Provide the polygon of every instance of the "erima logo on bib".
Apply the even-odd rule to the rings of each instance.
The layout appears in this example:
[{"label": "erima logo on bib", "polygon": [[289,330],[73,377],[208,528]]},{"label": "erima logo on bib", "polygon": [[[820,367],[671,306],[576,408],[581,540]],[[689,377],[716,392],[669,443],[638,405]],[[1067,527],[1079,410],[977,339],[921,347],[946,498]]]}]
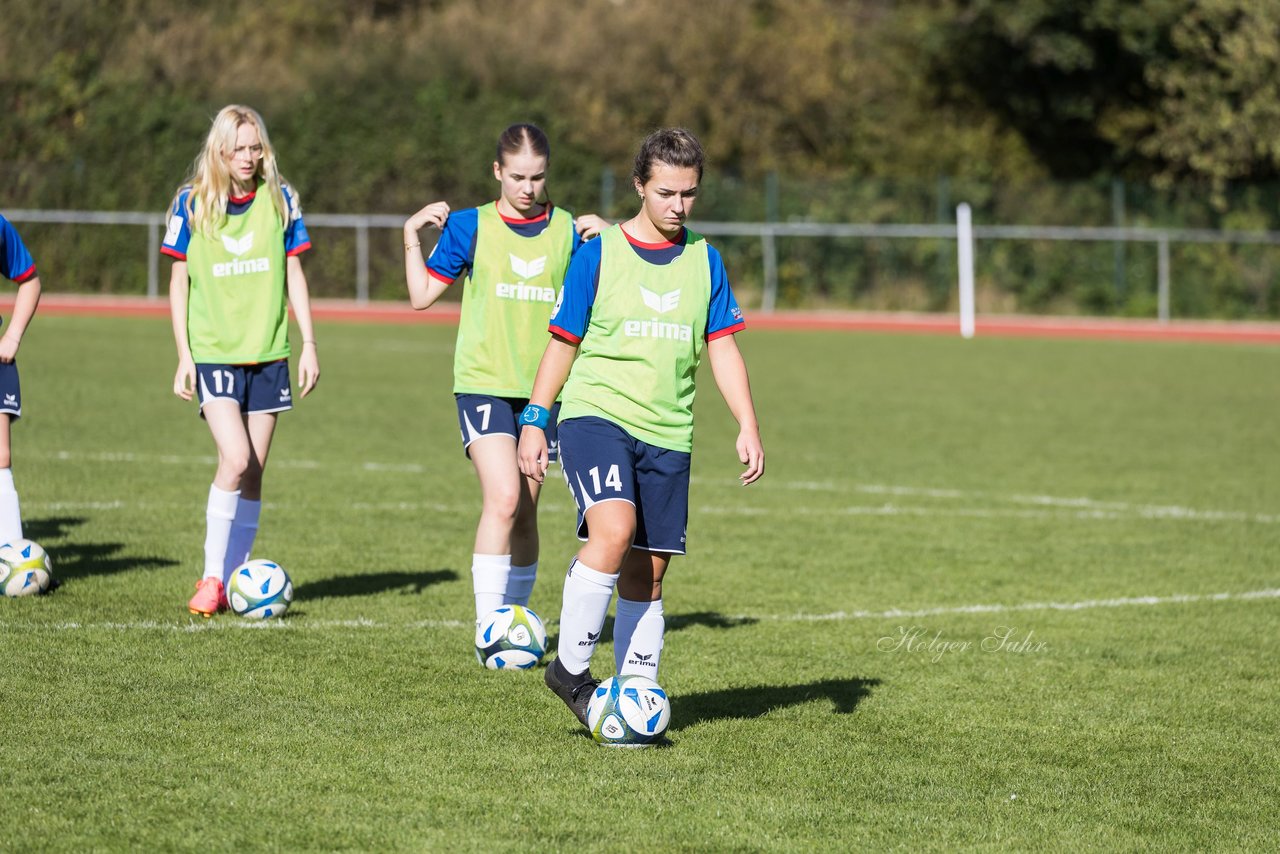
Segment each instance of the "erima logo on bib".
[{"label": "erima logo on bib", "polygon": [[512,271],[521,279],[516,283],[496,283],[496,294],[498,298],[535,302],[555,303],[557,296],[554,288],[527,284],[523,281],[544,273],[546,262],[546,255],[532,260],[526,260],[509,253]]},{"label": "erima logo on bib", "polygon": [[225,248],[234,255],[241,256],[248,252],[252,248],[254,233],[250,232],[238,240],[225,235],[221,238]]},{"label": "erima logo on bib", "polygon": [[[270,259],[265,257],[243,260],[238,257],[234,261],[212,264],[212,274],[215,278],[254,273],[266,272],[270,270]],[[252,250],[254,233],[250,232],[238,239],[223,235],[221,239],[226,250],[235,256],[241,256]]]},{"label": "erima logo on bib", "polygon": [[[693,331],[689,325],[655,319],[651,320],[629,320],[623,322],[623,334],[628,337],[656,338],[686,342],[692,341]],[[642,299],[646,307],[657,313],[662,314],[672,311],[678,307],[680,293],[679,289],[659,295],[639,285]]]},{"label": "erima logo on bib", "polygon": [[545,270],[546,256],[527,261],[513,254],[509,254],[512,270],[519,278],[524,279],[531,278],[540,274]]},{"label": "erima logo on bib", "polygon": [[679,289],[660,295],[641,286],[639,287],[644,305],[653,311],[662,314],[667,313],[678,307],[680,293]]}]

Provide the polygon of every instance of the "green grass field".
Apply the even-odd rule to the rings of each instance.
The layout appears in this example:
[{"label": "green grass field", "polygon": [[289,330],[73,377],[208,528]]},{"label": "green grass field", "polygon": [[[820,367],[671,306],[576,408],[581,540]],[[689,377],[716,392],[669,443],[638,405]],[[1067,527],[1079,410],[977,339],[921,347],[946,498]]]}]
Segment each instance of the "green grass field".
[{"label": "green grass field", "polygon": [[[28,535],[48,547],[64,585],[51,596],[0,601],[0,703],[7,724],[0,766],[0,848],[11,850],[483,850],[1148,849],[1272,849],[1276,843],[1280,714],[1280,350],[1239,346],[979,339],[752,331],[741,336],[763,422],[769,471],[757,486],[737,487],[733,425],[706,369],[700,397],[688,556],[675,561],[666,586],[668,633],[660,680],[674,698],[670,748],[619,752],[596,747],[534,673],[484,672],[471,653],[470,550],[479,492],[458,440],[450,387],[453,328],[321,324],[321,388],[282,419],[268,472],[262,530],[255,552],[289,568],[298,596],[285,620],[252,626],[228,615],[202,622],[184,610],[199,568],[213,445],[201,420],[169,392],[175,360],[166,320],[38,317],[21,354],[26,416],[15,428],[15,469]],[[554,481],[543,504],[543,572],[531,603],[555,628],[563,570],[575,547],[569,494]],[[603,647],[595,671],[612,672],[612,646]]]}]

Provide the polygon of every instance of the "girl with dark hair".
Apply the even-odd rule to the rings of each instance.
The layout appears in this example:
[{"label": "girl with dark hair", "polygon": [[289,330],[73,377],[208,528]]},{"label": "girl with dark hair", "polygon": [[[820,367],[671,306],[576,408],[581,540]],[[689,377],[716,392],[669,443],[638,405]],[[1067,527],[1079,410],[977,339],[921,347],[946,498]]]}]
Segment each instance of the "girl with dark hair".
[{"label": "girl with dark hair", "polygon": [[[465,452],[475,467],[481,486],[482,508],[474,543],[472,578],[477,620],[504,603],[527,605],[537,574],[539,547],[536,510],[542,482],[522,476],[516,460],[517,418],[527,402],[546,335],[546,322],[559,296],[568,261],[580,245],[608,225],[594,214],[577,218],[550,203],[545,192],[550,151],[546,134],[533,124],[514,124],[501,134],[492,168],[501,192],[495,202],[454,212],[444,200],[428,204],[404,222],[405,268],[411,305],[420,310],[431,306],[456,279],[464,278],[461,315],[454,360],[454,391]],[[424,260],[419,231],[430,224],[443,230],[429,257]],[[555,456],[554,419],[549,424],[552,460]]]},{"label": "girl with dark hair", "polygon": [[578,508],[578,536],[585,542],[570,565],[564,587],[557,658],[545,671],[545,681],[585,726],[587,705],[598,682],[588,668],[616,587],[618,600],[614,629],[614,660],[619,673],[656,677],[665,633],[661,585],[672,556],[685,553],[696,372],[705,348],[718,387],[740,428],[735,449],[745,469],[739,479],[746,486],[764,475],[764,454],[746,368],[733,335],[745,326],[719,253],[684,224],[695,204],[704,158],[698,139],[681,128],[651,133],[636,156],[632,179],[641,204],[636,216],[607,230],[575,256],[566,275],[563,295],[549,326],[552,336],[540,363],[529,403],[521,417],[520,469],[528,477],[541,482],[549,462],[548,410],[563,390],[559,424],[560,460]]}]

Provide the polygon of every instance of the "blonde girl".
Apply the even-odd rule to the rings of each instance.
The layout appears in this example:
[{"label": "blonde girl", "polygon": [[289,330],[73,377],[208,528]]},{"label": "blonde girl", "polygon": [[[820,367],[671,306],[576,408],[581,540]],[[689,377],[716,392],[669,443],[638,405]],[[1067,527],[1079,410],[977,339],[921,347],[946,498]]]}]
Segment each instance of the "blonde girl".
[{"label": "blonde girl", "polygon": [[288,305],[292,307],[303,340],[298,363],[298,386],[302,398],[313,390],[320,376],[307,282],[298,256],[311,247],[295,191],[283,180],[262,117],[250,107],[230,105],[219,111],[188,179],[175,195],[162,252],[174,258],[170,283],[170,304],[178,361],[172,391],[185,401],[196,395],[218,452],[218,464],[207,500],[204,569],[187,609],[206,618],[227,608],[226,585],[233,569],[248,558],[258,529],[263,475],[279,412],[293,408],[289,371]]}]

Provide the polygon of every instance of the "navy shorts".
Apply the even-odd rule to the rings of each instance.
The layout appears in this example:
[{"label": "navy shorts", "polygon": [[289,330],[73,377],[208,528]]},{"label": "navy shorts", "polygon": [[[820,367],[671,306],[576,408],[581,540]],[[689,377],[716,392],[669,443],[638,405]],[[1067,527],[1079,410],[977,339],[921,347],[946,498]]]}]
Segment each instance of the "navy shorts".
[{"label": "navy shorts", "polygon": [[15,420],[21,416],[21,395],[18,370],[16,362],[0,363],[0,414],[8,414],[11,420]]},{"label": "navy shorts", "polygon": [[237,402],[243,414],[274,413],[292,409],[292,403],[288,359],[282,359],[273,362],[249,365],[197,364],[197,387],[201,409],[211,400],[231,400]]},{"label": "navy shorts", "polygon": [[635,439],[617,424],[598,417],[570,418],[560,425],[562,444],[561,466],[578,510],[578,538],[585,541],[589,535],[584,511],[601,501],[620,500],[632,503],[636,510],[637,527],[633,548],[662,553],[685,554],[691,454],[658,447]]},{"label": "navy shorts", "polygon": [[[470,458],[469,445],[478,438],[491,435],[508,435],[518,442],[521,428],[517,423],[521,412],[528,403],[527,399],[499,397],[479,394],[455,393],[462,441],[466,452]],[[550,420],[545,430],[548,444],[549,461],[557,461],[559,457],[557,422],[560,404],[556,402],[550,410]]]}]

